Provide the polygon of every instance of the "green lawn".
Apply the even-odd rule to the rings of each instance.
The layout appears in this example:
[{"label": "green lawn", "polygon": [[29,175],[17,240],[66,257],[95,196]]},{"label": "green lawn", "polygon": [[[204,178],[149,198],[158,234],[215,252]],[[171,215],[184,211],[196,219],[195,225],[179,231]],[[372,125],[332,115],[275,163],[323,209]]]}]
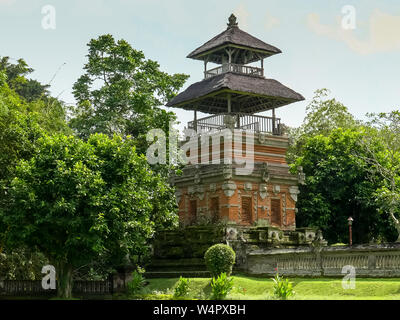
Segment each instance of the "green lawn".
[{"label": "green lawn", "polygon": [[[299,278],[293,278],[289,280],[294,283],[295,296],[290,299],[309,300],[332,300],[375,299],[400,300],[400,279],[366,279],[362,278],[356,279],[356,289],[342,289],[342,279],[322,278],[313,279]],[[238,276],[234,276],[234,290],[229,294],[228,299],[241,299],[261,300],[272,299],[272,289],[273,283],[270,278],[256,278],[237,275]],[[178,279],[149,279],[149,284],[142,290],[142,294],[135,298],[154,299],[170,299]],[[189,298],[196,299],[209,299],[211,291],[210,279],[206,278],[190,278]]]}]

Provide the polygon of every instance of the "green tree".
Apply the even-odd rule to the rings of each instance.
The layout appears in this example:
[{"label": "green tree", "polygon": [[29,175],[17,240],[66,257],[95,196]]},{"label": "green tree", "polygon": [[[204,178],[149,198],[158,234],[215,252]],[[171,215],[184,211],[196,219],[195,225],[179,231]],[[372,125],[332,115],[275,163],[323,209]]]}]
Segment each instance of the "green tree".
[{"label": "green tree", "polygon": [[[347,218],[351,215],[354,219],[353,232],[354,242],[363,243],[379,237],[389,240],[393,239],[396,233],[392,226],[387,223],[387,214],[379,214],[379,205],[375,200],[373,196],[382,183],[379,179],[370,179],[369,164],[361,157],[368,155],[368,150],[361,147],[361,142],[365,136],[365,129],[335,129],[327,136],[319,135],[309,138],[303,146],[301,155],[292,166],[293,170],[301,165],[306,176],[305,185],[301,186],[297,206],[299,211],[296,217],[298,226],[315,226],[322,230],[326,239],[331,243],[340,242],[348,242],[348,233]],[[376,143],[373,150],[378,150],[382,147]]]},{"label": "green tree", "polygon": [[[25,79],[27,75],[32,71],[21,58],[16,65],[9,63],[7,57],[0,59],[0,212],[9,206],[8,197],[8,187],[15,174],[15,168],[18,162],[23,159],[28,160],[37,150],[36,143],[38,139],[46,133],[62,132],[67,133],[72,131],[66,125],[64,107],[60,101],[46,94],[46,86],[37,85],[35,90],[27,90],[35,85],[36,81]],[[5,246],[5,230],[0,227],[0,276],[9,279],[35,279],[40,275],[43,259],[43,255],[33,247],[27,248],[23,246],[11,249]]]},{"label": "green tree", "polygon": [[173,198],[167,197],[170,188],[161,177],[150,169],[144,156],[137,156],[131,139],[123,140],[115,135],[112,139],[100,134],[92,136],[85,142],[76,137],[59,135],[43,136],[37,140],[39,151],[31,159],[20,161],[16,169],[16,173],[8,191],[8,207],[0,211],[0,225],[7,230],[5,241],[8,248],[18,247],[22,245],[39,248],[56,267],[58,278],[58,292],[60,297],[71,297],[73,271],[83,265],[101,258],[115,265],[129,263],[130,257],[142,254],[148,250],[148,242],[159,225],[176,223],[176,204]]},{"label": "green tree", "polygon": [[351,114],[345,105],[333,98],[329,99],[328,97],[330,93],[328,89],[320,89],[315,91],[313,99],[306,108],[306,116],[302,125],[298,128],[288,128],[288,131],[291,142],[287,155],[287,159],[289,163],[293,163],[297,157],[301,155],[303,146],[309,138],[319,135],[327,136],[334,130],[338,128],[349,129],[357,127],[359,123]]},{"label": "green tree", "polygon": [[[5,80],[6,78],[5,72],[0,72],[0,78],[4,79],[0,83],[0,187],[4,181],[12,178],[16,163],[21,159],[28,159],[35,151],[36,140],[46,132],[50,133],[61,132],[67,133],[70,132],[65,120],[65,113],[62,105],[55,100],[50,104],[42,100],[27,102],[12,89],[8,85]],[[0,199],[2,193],[0,191]]]},{"label": "green tree", "polygon": [[157,62],[145,58],[143,52],[136,50],[125,40],[115,41],[112,35],[107,34],[91,40],[88,45],[89,49],[88,60],[84,67],[85,73],[74,83],[73,92],[78,104],[73,110],[73,115],[70,124],[78,133],[80,137],[86,138],[93,133],[103,133],[110,136],[115,133],[125,136],[130,135],[136,139],[138,153],[145,153],[147,146],[145,136],[150,129],[159,128],[168,133],[170,121],[175,120],[175,115],[160,108],[167,101],[172,98],[183,85],[188,76],[183,74],[170,75],[161,71]]},{"label": "green tree", "polygon": [[[400,242],[400,112],[396,110],[389,113],[369,114],[370,119],[368,132],[360,142],[360,146],[368,151],[366,154],[358,154],[358,156],[369,164],[369,169],[372,175],[371,180],[381,180],[381,185],[376,191],[374,195],[380,206],[382,212],[388,214],[391,224],[396,228],[398,236],[397,242]],[[379,144],[380,148],[376,147]]]},{"label": "green tree", "polygon": [[4,72],[7,77],[7,82],[10,88],[16,91],[18,95],[19,95],[27,101],[30,102],[48,96],[48,91],[49,85],[43,85],[36,80],[30,79],[26,77],[34,71],[34,70],[28,66],[28,64],[22,59],[18,59],[16,64],[9,63],[10,59],[8,56],[0,58],[0,69]]}]

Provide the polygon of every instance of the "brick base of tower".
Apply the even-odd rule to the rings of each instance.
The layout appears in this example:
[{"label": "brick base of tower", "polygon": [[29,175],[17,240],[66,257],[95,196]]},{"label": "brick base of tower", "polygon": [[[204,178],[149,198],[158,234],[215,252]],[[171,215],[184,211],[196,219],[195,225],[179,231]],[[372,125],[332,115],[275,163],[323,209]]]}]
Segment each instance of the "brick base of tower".
[{"label": "brick base of tower", "polygon": [[[254,133],[254,147],[253,151],[254,167],[252,171],[245,175],[239,174],[237,170],[241,165],[234,164],[206,164],[188,165],[184,167],[182,175],[173,177],[173,182],[177,190],[176,195],[179,208],[179,215],[181,226],[208,224],[222,222],[242,226],[250,226],[257,225],[277,227],[282,230],[296,230],[296,205],[298,190],[299,178],[289,172],[289,167],[286,162],[285,157],[288,146],[288,138],[284,136],[277,136],[258,133]],[[220,160],[224,159],[224,151],[220,151]],[[209,157],[203,153],[198,157],[204,159]],[[244,144],[242,145],[243,153],[247,152]]]}]

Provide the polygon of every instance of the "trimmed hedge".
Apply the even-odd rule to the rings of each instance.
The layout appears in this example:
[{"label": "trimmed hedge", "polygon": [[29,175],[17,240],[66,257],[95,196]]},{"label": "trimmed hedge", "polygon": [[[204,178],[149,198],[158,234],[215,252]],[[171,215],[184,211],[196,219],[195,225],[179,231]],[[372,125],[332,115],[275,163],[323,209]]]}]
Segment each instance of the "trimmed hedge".
[{"label": "trimmed hedge", "polygon": [[217,244],[210,247],[206,252],[204,257],[206,265],[208,269],[211,273],[213,277],[218,277],[222,273],[226,273],[227,277],[231,274],[233,266],[235,262],[235,253],[232,248],[227,245],[223,244]]}]

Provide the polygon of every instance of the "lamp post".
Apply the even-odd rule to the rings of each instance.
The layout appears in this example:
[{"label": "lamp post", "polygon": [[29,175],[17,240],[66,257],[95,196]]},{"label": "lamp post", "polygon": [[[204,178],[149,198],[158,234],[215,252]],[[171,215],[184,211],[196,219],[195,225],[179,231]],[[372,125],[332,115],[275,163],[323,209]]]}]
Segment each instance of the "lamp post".
[{"label": "lamp post", "polygon": [[354,220],[352,217],[350,217],[348,218],[349,232],[349,245],[352,246],[352,224]]}]

